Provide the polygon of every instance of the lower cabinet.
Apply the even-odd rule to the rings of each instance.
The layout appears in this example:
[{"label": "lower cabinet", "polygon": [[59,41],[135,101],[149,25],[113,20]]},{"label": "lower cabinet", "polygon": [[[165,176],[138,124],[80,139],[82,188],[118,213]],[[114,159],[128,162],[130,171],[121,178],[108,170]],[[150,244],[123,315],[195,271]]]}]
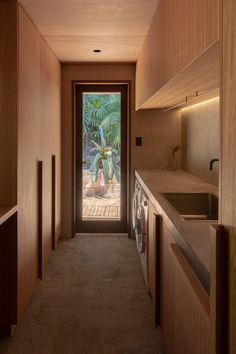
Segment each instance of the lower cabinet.
[{"label": "lower cabinet", "polygon": [[[0,290],[0,337],[9,337],[12,333],[13,327],[17,322],[17,212],[15,211],[9,218],[2,223],[0,222]],[[0,220],[1,218],[1,205],[0,207]]]},{"label": "lower cabinet", "polygon": [[205,290],[202,286],[198,278],[195,274],[186,258],[172,236],[166,224],[161,220],[160,229],[160,320],[160,324],[164,348],[167,354],[209,354],[210,350],[210,312],[209,297]]},{"label": "lower cabinet", "polygon": [[157,213],[153,205],[149,203],[148,229],[148,277],[149,289],[152,300],[154,307],[154,321],[156,327],[160,324],[160,242],[159,235],[160,237],[159,229],[160,217]]},{"label": "lower cabinet", "polygon": [[175,315],[174,300],[175,295],[174,276],[174,262],[170,247],[169,247],[174,241],[171,234],[163,221],[162,220],[160,227],[160,324],[163,343],[166,353],[171,354],[175,353],[175,345],[174,338],[175,330],[174,325],[175,327],[174,319]]}]

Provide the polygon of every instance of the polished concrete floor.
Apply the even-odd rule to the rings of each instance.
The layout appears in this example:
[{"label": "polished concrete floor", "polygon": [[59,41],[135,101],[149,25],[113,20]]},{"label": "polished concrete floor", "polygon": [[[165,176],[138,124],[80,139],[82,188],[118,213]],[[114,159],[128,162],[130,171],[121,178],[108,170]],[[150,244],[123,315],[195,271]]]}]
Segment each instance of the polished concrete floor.
[{"label": "polished concrete floor", "polygon": [[39,281],[30,303],[21,322],[18,326],[13,338],[0,340],[0,353],[9,354],[119,354],[161,354],[159,331],[154,328],[151,301],[146,291],[142,277],[141,268],[134,241],[120,235],[87,235],[85,236],[78,236],[71,240],[59,242],[57,251],[53,253],[45,272],[44,279]]}]

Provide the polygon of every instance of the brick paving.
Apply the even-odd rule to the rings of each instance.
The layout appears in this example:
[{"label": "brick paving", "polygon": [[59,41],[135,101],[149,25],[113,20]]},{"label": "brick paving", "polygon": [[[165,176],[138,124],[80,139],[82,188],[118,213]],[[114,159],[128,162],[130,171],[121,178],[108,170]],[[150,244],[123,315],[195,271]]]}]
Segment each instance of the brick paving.
[{"label": "brick paving", "polygon": [[116,196],[114,197],[113,198],[111,194],[109,198],[103,197],[84,197],[83,200],[83,218],[89,219],[90,218],[118,219],[120,218],[120,198]]}]

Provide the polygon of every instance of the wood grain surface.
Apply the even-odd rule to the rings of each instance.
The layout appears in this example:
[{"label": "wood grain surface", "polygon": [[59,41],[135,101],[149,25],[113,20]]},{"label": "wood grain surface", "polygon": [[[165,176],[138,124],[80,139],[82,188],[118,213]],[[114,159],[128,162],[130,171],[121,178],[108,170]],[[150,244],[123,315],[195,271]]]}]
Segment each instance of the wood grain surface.
[{"label": "wood grain surface", "polygon": [[17,324],[17,213],[15,212],[11,217],[0,226],[0,290],[0,336],[11,336],[11,330],[12,324]]},{"label": "wood grain surface", "polygon": [[[46,1],[21,0],[19,1],[29,15],[60,61],[65,62],[105,62],[118,61],[127,62],[135,62],[141,49],[151,21],[152,17],[157,5],[158,0],[149,0],[148,3],[144,0],[125,0],[113,1],[105,0],[99,3],[93,3],[85,1],[73,1],[61,0],[58,4],[57,0]],[[94,53],[92,49],[101,49],[102,53]]]},{"label": "wood grain surface", "polygon": [[0,205],[0,225],[2,224],[10,218],[17,210],[17,206],[6,206]]},{"label": "wood grain surface", "polygon": [[57,182],[55,219],[56,239],[60,234],[60,220],[61,216],[60,203],[60,99],[60,65],[55,56],[52,52],[22,8],[19,5],[19,45],[18,100],[19,104],[18,119],[18,191],[19,212],[18,233],[19,240],[18,255],[18,314],[21,318],[25,307],[28,302],[37,281],[39,267],[38,262],[39,258],[38,229],[38,171],[37,166],[38,160],[42,160],[44,165],[42,180],[42,253],[42,269],[46,266],[52,247],[52,220],[51,216],[52,202],[52,182],[51,155],[55,154],[58,159],[56,175]]},{"label": "wood grain surface", "polygon": [[[44,166],[43,171],[43,251],[43,266],[44,268],[49,259],[52,248],[52,222],[54,222],[55,236],[55,243],[58,238],[60,233],[60,172],[61,174],[60,168],[61,164],[60,157],[61,128],[60,115],[60,89],[61,85],[60,80],[60,65],[57,59],[44,40],[40,37],[40,158],[43,162]],[[53,195],[52,190],[52,154],[57,158],[57,162],[55,174],[55,193],[54,200],[52,200]],[[52,204],[55,203],[55,220],[52,219]]]},{"label": "wood grain surface", "polygon": [[17,6],[15,1],[0,1],[0,84],[0,172],[0,204],[7,205],[15,205],[17,200],[17,87],[16,83],[17,73]]},{"label": "wood grain surface", "polygon": [[178,354],[209,354],[210,348],[210,304],[209,295],[208,295],[195,274],[191,268],[178,245],[172,243],[170,246],[172,253],[174,265],[174,283],[175,281],[174,304],[174,340],[175,345],[173,353]]},{"label": "wood grain surface", "polygon": [[214,164],[214,169],[209,171],[209,161],[214,158],[219,158],[220,154],[219,138],[220,112],[220,102],[218,97],[217,99],[211,100],[196,106],[191,107],[181,110],[182,116],[182,148],[183,168],[190,173],[203,179],[208,182],[218,186],[219,174],[219,163]]},{"label": "wood grain surface", "polygon": [[211,314],[210,318],[211,328],[211,349],[210,354],[221,354],[228,353],[228,285],[228,235],[225,229],[222,225],[211,225],[211,261],[210,282],[211,286],[210,291],[210,302]]},{"label": "wood grain surface", "polygon": [[[205,98],[206,99],[210,97],[207,94],[208,91],[214,91],[210,98],[217,96],[220,93],[215,89],[220,87],[220,43],[217,41],[193,61],[184,67],[172,77],[162,86],[158,87],[157,90],[152,92],[149,97],[147,95],[146,100],[140,101],[137,96],[142,85],[140,87],[138,76],[137,79],[136,104],[136,109],[141,108],[168,108],[174,105],[178,105],[185,106],[192,103],[193,104]],[[199,93],[197,92],[205,92],[207,93],[199,99],[195,96]],[[144,92],[142,88],[140,92]],[[137,76],[138,72],[138,65],[137,68]],[[154,72],[151,76],[154,77]]]},{"label": "wood grain surface", "polygon": [[149,201],[148,220],[148,279],[149,289],[154,307],[154,322],[155,326],[160,326],[160,216],[156,214],[156,211],[153,205]]},{"label": "wood grain surface", "polygon": [[[160,0],[149,31],[142,50],[137,61],[137,67],[136,80],[137,84],[136,101],[136,109],[141,107],[154,95],[189,64],[208,48],[219,40],[219,9],[220,1],[208,0],[196,0],[192,1],[184,0]],[[189,78],[192,84],[195,80],[187,76],[187,84],[190,85]],[[166,94],[170,97],[170,92],[166,91],[162,100],[167,99]],[[144,108],[152,108],[156,106],[150,104]],[[165,102],[155,107],[162,107]],[[178,83],[182,81],[178,76]],[[174,103],[180,98],[177,96]],[[214,59],[219,61],[219,57]],[[182,82],[185,86],[186,82]]]},{"label": "wood grain surface", "polygon": [[222,57],[221,76],[222,80],[221,84],[222,100],[221,140],[222,165],[221,170],[221,222],[225,227],[229,235],[229,258],[228,262],[229,278],[229,354],[232,354],[236,352],[236,299],[236,284],[235,280],[236,276],[236,195],[236,142],[235,136],[236,132],[236,103],[235,99],[236,85],[236,54],[235,50],[236,46],[236,38],[235,34],[236,26],[236,2],[233,0],[225,0],[222,5],[223,13],[222,36]]},{"label": "wood grain surface", "polygon": [[29,300],[38,277],[38,244],[37,221],[37,160],[39,159],[40,147],[40,36],[23,10],[19,7],[19,44],[18,101],[18,183],[18,204],[19,208],[18,215],[18,236],[19,240],[18,251],[18,316],[21,317],[24,309]]},{"label": "wood grain surface", "polygon": [[163,221],[160,226],[160,325],[163,342],[164,347],[167,353],[175,354],[174,330],[175,332],[174,323],[175,310],[174,303],[174,262],[172,254],[169,245],[174,242],[174,240],[171,234]]}]

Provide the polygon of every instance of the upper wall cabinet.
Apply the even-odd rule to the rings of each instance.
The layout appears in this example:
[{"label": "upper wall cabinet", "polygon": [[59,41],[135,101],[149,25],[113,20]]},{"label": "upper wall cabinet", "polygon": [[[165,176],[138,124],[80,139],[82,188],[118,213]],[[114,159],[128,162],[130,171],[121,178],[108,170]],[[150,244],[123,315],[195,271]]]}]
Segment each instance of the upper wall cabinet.
[{"label": "upper wall cabinet", "polygon": [[204,91],[219,86],[219,54],[220,0],[160,0],[144,45],[137,62],[136,75],[136,109],[145,108],[154,108],[163,107],[175,104],[189,96],[196,95],[196,92]]}]

